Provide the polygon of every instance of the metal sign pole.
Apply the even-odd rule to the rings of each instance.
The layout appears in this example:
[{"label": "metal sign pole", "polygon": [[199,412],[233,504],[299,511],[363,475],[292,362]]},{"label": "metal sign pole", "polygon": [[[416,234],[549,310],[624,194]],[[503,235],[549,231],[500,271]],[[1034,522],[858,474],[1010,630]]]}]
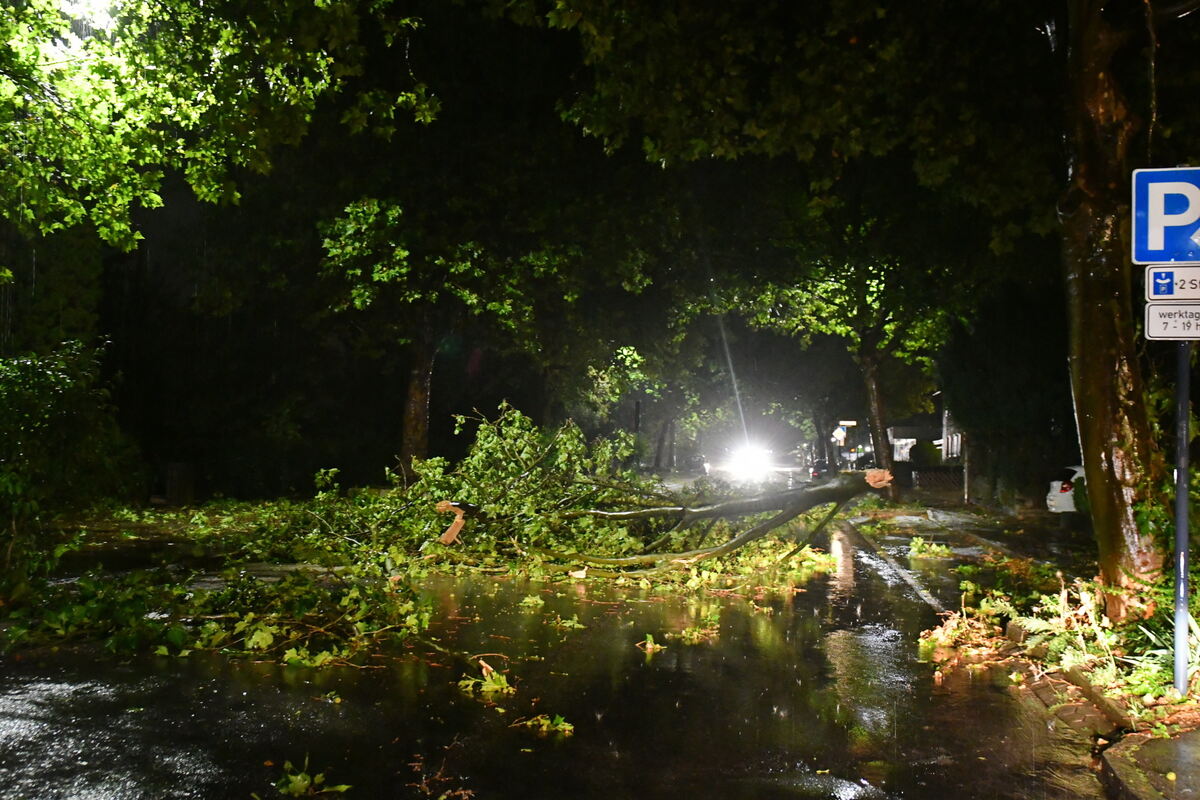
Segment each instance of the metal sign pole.
[{"label": "metal sign pole", "polygon": [[1188,688],[1189,652],[1188,634],[1189,630],[1188,585],[1189,536],[1188,523],[1189,501],[1189,433],[1191,341],[1179,341],[1177,345],[1177,390],[1176,496],[1175,510],[1176,522],[1175,554],[1174,633],[1174,686],[1181,696],[1186,696]]}]

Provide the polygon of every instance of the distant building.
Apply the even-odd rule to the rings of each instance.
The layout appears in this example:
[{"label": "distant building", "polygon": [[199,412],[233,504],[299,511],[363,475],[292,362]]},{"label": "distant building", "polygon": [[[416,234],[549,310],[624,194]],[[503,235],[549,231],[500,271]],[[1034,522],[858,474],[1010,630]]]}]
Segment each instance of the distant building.
[{"label": "distant building", "polygon": [[942,427],[936,414],[926,414],[914,417],[888,428],[888,435],[892,448],[893,462],[907,462],[918,460],[913,451],[922,442],[935,447],[942,435]]},{"label": "distant building", "polygon": [[937,443],[941,450],[943,462],[959,462],[963,456],[964,432],[958,426],[948,410],[943,409],[942,416],[942,431],[941,438]]}]

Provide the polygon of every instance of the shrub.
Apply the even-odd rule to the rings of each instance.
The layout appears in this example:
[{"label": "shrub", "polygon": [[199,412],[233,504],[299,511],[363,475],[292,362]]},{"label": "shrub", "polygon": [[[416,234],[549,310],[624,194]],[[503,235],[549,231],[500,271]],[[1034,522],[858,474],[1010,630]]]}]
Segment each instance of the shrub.
[{"label": "shrub", "polygon": [[133,471],[125,468],[131,451],[116,427],[107,392],[99,379],[98,352],[71,341],[48,354],[0,358],[0,523],[3,527],[0,556],[0,592],[10,593],[38,560],[39,544],[32,529],[43,510],[72,503],[84,503],[110,493],[129,481]]}]

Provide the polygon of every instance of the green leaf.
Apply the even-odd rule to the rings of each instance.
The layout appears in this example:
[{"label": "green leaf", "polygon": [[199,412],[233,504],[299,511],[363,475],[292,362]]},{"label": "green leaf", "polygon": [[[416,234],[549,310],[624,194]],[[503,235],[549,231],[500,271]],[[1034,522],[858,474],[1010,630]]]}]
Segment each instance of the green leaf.
[{"label": "green leaf", "polygon": [[255,650],[265,650],[271,646],[275,640],[273,626],[261,625],[254,629],[253,633],[246,638],[246,645],[248,649]]}]

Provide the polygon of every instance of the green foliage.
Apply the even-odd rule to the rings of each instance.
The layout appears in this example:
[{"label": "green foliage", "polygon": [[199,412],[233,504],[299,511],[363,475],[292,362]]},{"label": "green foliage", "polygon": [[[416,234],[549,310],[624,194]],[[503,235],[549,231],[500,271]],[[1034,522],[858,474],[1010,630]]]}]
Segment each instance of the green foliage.
[{"label": "green foliage", "polygon": [[620,468],[631,450],[631,438],[624,436],[588,442],[577,426],[568,422],[552,433],[539,430],[528,417],[505,405],[495,420],[472,417],[459,417],[459,429],[475,425],[475,443],[454,470],[448,470],[443,462],[432,460],[417,465],[419,480],[409,490],[409,496],[424,496],[431,505],[442,498],[464,501],[479,507],[478,522],[469,521],[463,537],[471,549],[488,551],[503,543],[515,542],[522,546],[547,547],[587,543],[592,547],[623,553],[641,546],[630,525],[606,523],[572,513],[584,508],[604,508],[655,491],[654,485]]},{"label": "green foliage", "polygon": [[659,651],[667,649],[666,645],[656,643],[652,634],[647,633],[642,641],[638,642],[635,646],[642,650],[646,653],[648,662],[651,656]]},{"label": "green foliage", "polygon": [[98,354],[77,342],[69,342],[47,355],[0,358],[0,453],[0,541],[3,547],[3,562],[0,566],[0,598],[10,602],[27,591],[27,580],[32,574],[45,572],[63,552],[55,541],[39,541],[33,529],[36,518],[51,506],[85,502],[126,487],[133,477],[127,470],[129,448],[117,430],[108,401],[108,393],[99,380]]},{"label": "green foliage", "polygon": [[[1053,664],[1058,665],[1063,653],[1069,650],[1080,655],[1079,661],[1088,661],[1093,649],[1085,632],[1075,622],[1076,614],[1095,622],[1095,608],[1083,612],[1083,604],[1072,605],[1066,586],[1062,583],[1062,596],[1057,598],[1039,594],[1040,606],[1018,608],[1006,594],[991,588],[984,590],[975,581],[963,581],[962,609],[949,613],[940,625],[921,634],[919,646],[920,657],[924,660],[939,662],[948,660],[948,655],[958,648],[987,647],[1004,633],[1003,622],[1018,620],[1025,630],[1034,633],[1026,644],[1031,648],[1027,653],[1028,658],[1048,658],[1049,642],[1053,647]],[[1080,591],[1080,598],[1095,599],[1088,586]],[[1057,611],[1058,617],[1052,620],[1047,615]],[[1108,661],[1111,665],[1111,650],[1106,650]],[[1102,622],[1093,627],[1098,630]]]},{"label": "green foliage", "polygon": [[558,305],[578,300],[572,269],[578,266],[579,256],[576,245],[540,242],[484,242],[470,238],[469,230],[488,227],[481,218],[451,225],[426,213],[407,214],[398,200],[364,197],[348,205],[339,216],[321,225],[323,250],[322,271],[340,285],[343,294],[332,303],[336,310],[403,309],[404,324],[397,325],[389,313],[386,335],[402,343],[418,337],[440,337],[458,329],[468,319],[502,331],[512,350],[535,350],[535,306],[540,294],[550,293]]},{"label": "green foliage", "polygon": [[619,346],[607,364],[588,366],[586,373],[586,379],[577,401],[580,411],[595,419],[607,419],[622,399],[632,395],[654,397],[663,389],[662,385],[647,373],[645,357],[634,346]]},{"label": "green foliage", "polygon": [[551,717],[545,714],[541,714],[529,719],[519,721],[513,725],[532,729],[538,733],[544,735],[551,733],[557,733],[563,736],[571,736],[574,732],[574,726],[565,720],[562,715],[555,715]]},{"label": "green foliage", "polygon": [[560,615],[556,614],[554,619],[549,623],[554,627],[560,630],[577,630],[586,628],[587,626],[580,622],[577,614],[573,614],[571,618],[564,618]]},{"label": "green foliage", "polygon": [[141,570],[122,576],[94,572],[67,583],[41,587],[37,606],[12,612],[4,637],[5,646],[64,640],[97,639],[116,652],[150,648],[161,656],[186,656],[196,650],[273,659],[290,665],[314,667],[348,663],[424,628],[428,620],[428,609],[418,608],[411,590],[365,576],[365,570],[340,573],[294,573],[278,579],[273,575],[254,576],[232,568],[210,587],[211,580],[198,585],[166,570]]},{"label": "green foliage", "polygon": [[[1138,530],[1155,538],[1166,552],[1173,550],[1176,524],[1174,509],[1174,500],[1176,493],[1174,481],[1169,476],[1153,491],[1147,493],[1147,498],[1135,504],[1133,509]],[[1189,476],[1189,501],[1193,509],[1200,501],[1200,474],[1191,469]],[[1200,515],[1193,513],[1188,518],[1190,539],[1193,543],[1200,539]],[[1076,503],[1087,503],[1086,488],[1081,498],[1080,491],[1081,484],[1076,483]],[[1200,435],[1195,428],[1190,428],[1195,435]]]},{"label": "green foliage", "polygon": [[1103,610],[1102,595],[1095,585],[1078,579],[1070,585],[1063,584],[1059,592],[1043,595],[1028,615],[1019,617],[1021,623],[1031,634],[1027,647],[1045,646],[1047,662],[1067,667],[1080,666],[1091,669],[1111,670],[1113,666],[1113,649],[1119,640]]},{"label": "green foliage", "polygon": [[[296,141],[305,130],[318,97],[341,91],[363,68],[368,18],[376,20],[389,44],[416,25],[413,19],[389,15],[387,0],[295,0],[254,6],[228,0],[206,3],[129,0],[107,7],[91,4],[64,5],[56,0],[27,0],[0,8],[0,39],[8,43],[0,67],[0,202],[5,217],[29,230],[51,231],[89,220],[104,240],[130,248],[140,236],[131,225],[130,209],[162,205],[158,192],[165,171],[181,170],[199,197],[211,201],[237,199],[230,168],[269,169],[272,144]],[[351,126],[365,127],[364,116],[373,109],[388,119],[401,106],[427,118],[436,108],[420,83],[390,98],[363,96],[347,116]]]},{"label": "green foliage", "polygon": [[490,667],[485,662],[481,662],[482,676],[477,678],[466,677],[459,681],[457,685],[466,694],[487,696],[515,694],[516,689],[508,683],[507,677],[501,672]]},{"label": "green foliage", "polygon": [[[571,96],[565,116],[612,149],[634,140],[655,163],[738,158],[757,154],[794,160],[810,167],[809,186],[816,206],[848,165],[893,156],[903,158],[921,186],[949,189],[968,205],[987,208],[997,217],[993,232],[998,247],[1025,226],[1044,231],[1051,228],[1057,187],[1048,170],[1060,153],[1054,126],[1029,125],[1029,120],[1046,120],[1059,105],[1059,84],[1044,77],[1055,73],[1054,52],[1037,26],[1046,22],[1044,9],[990,1],[969,13],[948,2],[903,3],[897,8],[829,1],[802,4],[773,0],[742,6],[680,4],[641,9],[594,0],[570,3],[514,0],[491,3],[518,21],[568,30],[578,37],[593,84]],[[991,56],[1000,47],[1020,58],[996,59]],[[1006,164],[1003,176],[979,165]],[[960,41],[977,42],[975,49],[956,46]]]},{"label": "green foliage", "polygon": [[[221,552],[233,565],[216,579],[193,584],[191,577],[158,571],[138,571],[122,577],[97,573],[75,581],[37,586],[37,605],[19,612],[4,635],[8,645],[52,639],[101,638],[114,650],[152,646],[162,654],[182,655],[197,649],[264,656],[295,665],[318,666],[349,661],[424,628],[429,610],[417,606],[407,581],[425,567],[419,553],[456,560],[453,552],[433,542],[446,523],[434,509],[439,499],[464,498],[481,506],[484,517],[464,534],[467,549],[492,560],[498,543],[519,539],[523,543],[557,541],[569,522],[560,516],[550,521],[545,510],[557,507],[577,480],[599,482],[577,487],[579,502],[621,496],[637,483],[624,484],[615,467],[625,449],[611,442],[586,443],[573,425],[547,437],[516,411],[506,408],[496,421],[477,420],[476,444],[455,471],[440,459],[421,462],[417,481],[388,490],[342,493],[332,470],[317,475],[318,493],[308,502],[282,501],[260,505],[216,504],[199,511],[135,516],[187,533],[197,545]],[[31,395],[28,403],[5,405],[15,432],[39,431],[41,406]],[[12,507],[32,514],[25,473],[6,463],[6,497]],[[61,371],[31,371],[40,389],[63,393],[73,385],[65,365]],[[307,565],[303,568],[237,567],[236,563],[265,561]],[[27,570],[21,575],[29,595],[28,581],[36,579]]]},{"label": "green foliage", "polygon": [[[877,511],[888,507],[888,501],[880,495],[874,494],[867,494],[853,500],[851,506],[855,511],[866,512]],[[865,523],[866,525],[878,526],[876,522]]]},{"label": "green foliage", "polygon": [[[254,561],[303,562],[339,568],[373,563],[380,578],[403,573],[419,553],[424,561],[454,560],[457,555],[492,559],[500,549],[582,544],[623,553],[642,544],[631,532],[634,523],[612,524],[577,515],[580,508],[619,506],[656,493],[658,487],[620,468],[631,447],[629,437],[588,442],[578,428],[569,422],[554,432],[542,431],[517,410],[504,405],[495,419],[460,417],[459,430],[474,426],[474,441],[463,459],[453,466],[440,457],[417,462],[411,483],[391,473],[392,486],[387,489],[343,491],[333,470],[317,473],[318,493],[309,501],[278,501],[262,504],[213,504],[180,520],[196,541],[222,550],[230,557]],[[457,546],[448,549],[435,541],[453,518],[435,510],[438,503],[447,499],[473,506]]]},{"label": "green foliage", "polygon": [[813,334],[827,334],[844,339],[850,352],[856,354],[878,351],[906,360],[928,360],[932,352],[945,337],[949,307],[944,303],[935,304],[929,295],[910,292],[904,278],[915,271],[896,260],[873,260],[868,256],[864,262],[857,259],[845,263],[820,261],[808,280],[797,284],[764,287],[750,310],[757,325],[794,334],[809,342]]},{"label": "green foliage", "polygon": [[281,795],[287,797],[310,797],[344,793],[353,787],[347,784],[333,785],[325,785],[326,778],[325,773],[309,774],[309,759],[306,754],[304,765],[298,769],[288,760],[284,765],[284,773],[274,786]]},{"label": "green foliage", "polygon": [[[983,597],[1001,598],[1014,609],[1012,616],[1027,613],[1043,596],[1061,587],[1063,578],[1061,572],[1051,565],[1028,558],[1009,557],[991,553],[984,556],[980,564],[964,564],[955,568],[957,572],[970,580],[973,590],[977,590],[981,584],[989,587]],[[972,591],[978,595],[980,591]]]},{"label": "green foliage", "polygon": [[397,300],[402,304],[433,304],[444,298],[456,297],[469,307],[481,307],[483,299],[472,289],[486,274],[479,245],[468,242],[453,245],[440,252],[431,252],[428,246],[422,247],[422,229],[416,225],[406,225],[403,212],[397,204],[372,198],[363,198],[347,206],[343,214],[324,227],[325,268],[328,272],[343,275],[350,287],[349,303],[360,310],[369,306],[378,296],[381,286],[392,283]]},{"label": "green foliage", "polygon": [[[1103,613],[1103,594],[1095,583],[1077,579],[1069,583],[1044,566],[1022,560],[1000,558],[989,568],[958,568],[959,572],[972,578],[964,581],[963,611],[950,616],[943,625],[922,635],[922,657],[934,658],[937,648],[976,644],[998,633],[997,622],[1014,619],[1025,632],[1025,656],[1047,667],[1064,668],[1077,667],[1087,672],[1092,683],[1129,700],[1133,714],[1141,714],[1139,701],[1150,702],[1171,692],[1173,685],[1173,578],[1166,576],[1142,589],[1148,605],[1156,610],[1152,617],[1115,627]],[[1193,686],[1200,671],[1200,629],[1196,622],[1200,602],[1193,593],[1189,621],[1189,681]],[[990,571],[992,587],[983,589],[978,581],[988,581]],[[1195,568],[1191,580],[1200,580],[1200,568]]]},{"label": "green foliage", "polygon": [[[1128,674],[1124,676],[1123,685],[1128,692],[1139,697],[1158,697],[1168,694],[1174,687],[1174,660],[1175,652],[1173,632],[1157,632],[1148,626],[1139,624],[1136,636],[1130,635],[1126,639],[1136,647],[1133,653],[1121,659],[1131,667]],[[1188,681],[1189,687],[1200,672],[1200,627],[1194,615],[1188,614],[1188,651],[1186,655],[1188,666]]]},{"label": "green foliage", "polygon": [[909,556],[913,558],[949,558],[953,556],[953,551],[946,545],[934,542],[928,541],[919,536],[913,536],[910,541],[909,548]]},{"label": "green foliage", "polygon": [[[1151,694],[1162,697],[1173,684],[1174,622],[1174,576],[1168,572],[1141,592],[1154,612],[1149,618],[1130,622],[1119,630],[1125,655],[1121,659],[1130,671],[1124,678],[1130,692],[1137,695]],[[1196,622],[1200,617],[1200,597],[1195,590],[1189,593],[1189,681],[1193,686],[1200,669],[1200,630]],[[1189,582],[1192,587],[1200,585],[1200,565],[1192,558]]]},{"label": "green foliage", "polygon": [[0,339],[0,352],[12,355],[28,351],[44,353],[67,341],[97,342],[102,283],[102,246],[89,226],[83,225],[48,236],[23,237],[0,220],[0,262],[10,266],[10,285],[0,289],[6,308],[5,328]]}]

